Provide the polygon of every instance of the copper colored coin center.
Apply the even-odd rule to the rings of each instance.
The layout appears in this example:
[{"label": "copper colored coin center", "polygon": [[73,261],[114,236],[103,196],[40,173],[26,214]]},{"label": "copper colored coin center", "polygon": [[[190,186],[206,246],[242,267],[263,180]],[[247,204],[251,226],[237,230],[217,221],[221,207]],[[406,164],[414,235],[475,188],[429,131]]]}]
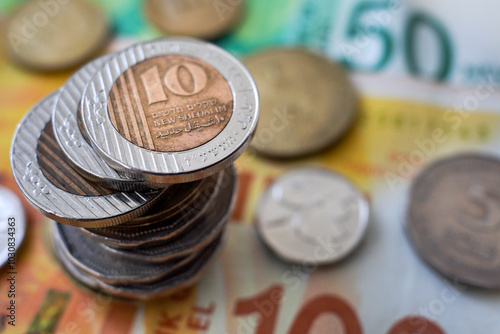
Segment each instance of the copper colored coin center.
[{"label": "copper colored coin center", "polygon": [[113,125],[122,136],[137,146],[154,151],[165,152],[172,152],[183,151],[198,147],[210,141],[222,131],[230,120],[233,109],[233,94],[227,81],[218,71],[211,66],[197,59],[185,56],[171,55],[158,57],[146,60],[130,68],[116,80],[111,90],[108,101],[108,110]]}]

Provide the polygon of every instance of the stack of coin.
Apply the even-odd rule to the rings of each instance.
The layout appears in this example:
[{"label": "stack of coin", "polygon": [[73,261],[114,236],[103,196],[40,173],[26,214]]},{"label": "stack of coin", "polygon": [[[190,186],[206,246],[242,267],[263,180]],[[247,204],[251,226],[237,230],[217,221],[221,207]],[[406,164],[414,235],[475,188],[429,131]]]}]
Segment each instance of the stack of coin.
[{"label": "stack of coin", "polygon": [[232,163],[247,147],[254,131],[258,116],[258,98],[254,82],[244,67],[234,58],[219,48],[204,42],[180,39],[163,39],[135,45],[117,53],[104,56],[89,63],[75,73],[64,86],[38,103],[19,124],[12,144],[11,161],[14,177],[25,197],[41,212],[56,221],[51,228],[52,244],[55,254],[66,270],[76,281],[89,288],[124,298],[144,299],[166,294],[192,283],[202,274],[223,244],[225,227],[232,212],[235,196],[236,176]]}]

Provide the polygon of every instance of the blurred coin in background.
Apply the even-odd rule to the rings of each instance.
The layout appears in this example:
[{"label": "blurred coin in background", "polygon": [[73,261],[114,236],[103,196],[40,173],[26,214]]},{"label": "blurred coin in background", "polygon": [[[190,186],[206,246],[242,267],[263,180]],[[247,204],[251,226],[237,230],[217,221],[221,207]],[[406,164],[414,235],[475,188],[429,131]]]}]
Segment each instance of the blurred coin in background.
[{"label": "blurred coin in background", "polygon": [[340,260],[352,252],[360,242],[366,231],[369,215],[369,206],[367,201],[360,191],[346,179],[335,173],[323,169],[307,168],[289,172],[278,178],[262,197],[257,212],[256,228],[265,244],[281,258],[288,262],[317,265],[333,263]]},{"label": "blurred coin in background", "polygon": [[500,289],[500,160],[495,157],[479,154],[461,154],[435,162],[422,171],[413,184],[410,195],[406,226],[409,238],[418,254],[430,265],[445,276],[464,283],[485,288]]},{"label": "blurred coin in background", "polygon": [[255,136],[250,146],[263,155],[279,158],[295,158],[316,152],[327,147],[342,136],[354,121],[356,116],[357,100],[356,92],[342,67],[319,54],[304,49],[290,48],[277,48],[259,52],[242,61],[254,78],[259,92],[261,107],[261,114]]},{"label": "blurred coin in background", "polygon": [[211,40],[221,37],[234,28],[242,20],[245,9],[245,0],[220,0],[216,1],[210,0],[146,0],[145,10],[147,15],[156,26],[168,34],[193,37]]},{"label": "blurred coin in background", "polygon": [[104,12],[94,5],[82,0],[45,0],[43,1],[32,1],[24,2],[18,9],[14,11],[9,19],[3,32],[3,42],[6,55],[15,62],[34,69],[43,71],[60,70],[79,65],[103,47],[108,38],[110,30],[109,22]]},{"label": "blurred coin in background", "polygon": [[0,186],[0,267],[7,263],[12,256],[12,250],[17,250],[21,244],[24,238],[26,230],[26,216],[20,200],[15,194],[5,187]]}]

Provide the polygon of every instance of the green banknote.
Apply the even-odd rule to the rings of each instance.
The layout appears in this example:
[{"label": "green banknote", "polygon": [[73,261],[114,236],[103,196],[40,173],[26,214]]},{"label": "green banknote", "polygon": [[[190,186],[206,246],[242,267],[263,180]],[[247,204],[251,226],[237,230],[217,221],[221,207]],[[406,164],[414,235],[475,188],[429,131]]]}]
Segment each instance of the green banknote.
[{"label": "green banknote", "polygon": [[[237,29],[217,42],[221,46],[240,57],[256,51],[280,45],[300,45],[320,50],[333,59],[340,61],[353,71],[368,72],[381,72],[399,75],[409,75],[433,81],[444,82],[456,85],[474,85],[486,82],[500,83],[500,44],[494,31],[498,25],[497,15],[498,3],[487,0],[470,1],[460,0],[273,0],[247,0],[246,16]],[[108,0],[104,1],[90,0],[97,3],[107,10],[114,24],[114,29],[119,36],[130,36],[134,38],[149,39],[163,35],[147,20],[143,0]],[[221,17],[232,11],[241,0],[183,0],[192,2],[201,1],[211,1]],[[4,0],[0,5],[0,10],[7,14],[22,0]],[[37,0],[42,3],[59,0]]]}]

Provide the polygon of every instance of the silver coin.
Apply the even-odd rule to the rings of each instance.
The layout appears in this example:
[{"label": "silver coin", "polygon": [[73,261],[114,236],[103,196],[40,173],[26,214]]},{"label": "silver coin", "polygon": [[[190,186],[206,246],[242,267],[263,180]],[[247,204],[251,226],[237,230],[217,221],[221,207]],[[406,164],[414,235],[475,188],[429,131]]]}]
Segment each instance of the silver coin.
[{"label": "silver coin", "polygon": [[59,237],[57,237],[57,233],[56,228],[57,224],[54,220],[49,224],[47,242],[47,246],[52,254],[56,257],[62,265],[62,268],[70,275],[68,276],[81,286],[86,288],[93,289],[97,288],[98,284],[96,280],[91,276],[81,271],[73,265],[69,259],[65,254],[63,250],[64,248]]},{"label": "silver coin", "polygon": [[223,196],[220,190],[222,187],[222,182],[227,178],[228,170],[220,171],[217,179],[217,183],[214,185],[213,190],[203,197],[205,200],[196,205],[190,207],[180,215],[172,219],[161,220],[156,223],[138,227],[120,226],[98,229],[79,229],[83,234],[113,248],[129,248],[134,249],[142,245],[163,244],[167,240],[177,237],[186,231],[189,227],[197,222],[208,212],[213,215],[217,213],[213,209],[215,208],[219,198]]},{"label": "silver coin", "polygon": [[256,227],[263,241],[279,256],[283,259],[292,262],[310,264],[326,264],[336,262],[351,253],[359,243],[366,231],[369,215],[369,206],[364,196],[349,181],[337,174],[326,170],[310,168],[291,171],[282,176],[266,191],[261,200],[257,212]]},{"label": "silver coin", "polygon": [[[15,180],[26,199],[37,209],[50,218],[65,224],[83,227],[100,227],[116,225],[141,215],[159,200],[166,190],[146,192],[112,192],[89,182],[83,178],[65,163],[65,156],[59,148],[53,135],[53,128],[51,122],[51,116],[58,93],[54,93],[45,98],[31,109],[18,126],[13,141],[11,151],[11,166]],[[43,171],[41,165],[45,166]]]},{"label": "silver coin", "polygon": [[237,184],[235,175],[229,175],[230,179],[229,184],[220,191],[220,195],[216,200],[217,206],[208,210],[208,213],[204,215],[191,224],[185,232],[178,236],[165,242],[152,246],[147,244],[130,249],[115,249],[104,244],[100,244],[110,252],[128,259],[146,262],[164,262],[178,257],[185,256],[190,253],[196,252],[205,247],[215,239],[220,234],[222,229],[226,226],[233,212]]},{"label": "silver coin", "polygon": [[69,226],[60,224],[56,226],[54,238],[58,245],[74,265],[84,272],[103,282],[113,283],[151,282],[161,278],[167,275],[183,265],[194,259],[196,253],[187,254],[186,256],[176,258],[172,260],[160,263],[152,263],[141,261],[135,261],[107,252],[96,243],[89,238],[85,237],[74,228]]},{"label": "silver coin", "polygon": [[[82,101],[82,122],[93,148],[110,166],[134,178],[160,184],[166,184],[186,182],[206,177],[224,169],[239,157],[248,145],[257,123],[259,106],[256,86],[249,73],[239,61],[220,48],[204,42],[186,39],[162,39],[155,41],[138,44],[123,51],[105,64],[88,85]],[[212,102],[217,104],[217,99],[210,98],[205,101],[198,101],[199,87],[205,87],[209,78],[202,67],[193,62],[201,63],[223,80],[217,84],[226,85],[233,106],[226,111],[231,115],[222,120],[227,123],[217,134],[206,136],[204,131],[216,123],[219,130],[221,117],[216,120],[210,115],[221,110],[206,109]],[[178,74],[189,69],[201,77],[199,84],[190,82],[191,88],[182,88]],[[119,99],[109,100],[114,86],[128,87],[125,103]],[[112,121],[109,104],[117,100],[123,111],[122,120],[117,115]],[[162,86],[165,82],[157,71],[159,66],[171,66],[170,70],[165,70],[164,79],[174,76],[168,89]],[[189,146],[189,149],[159,149],[157,143],[168,146],[170,141]],[[154,117],[183,110],[182,119],[161,116],[154,124]],[[185,121],[201,115],[208,119],[202,123]],[[217,85],[212,85],[206,93],[217,94],[221,91]],[[134,72],[133,66],[149,66],[151,61],[151,66],[140,73]],[[120,133],[115,125],[118,120],[125,125],[121,131],[131,131],[124,134]],[[181,97],[180,105],[169,104],[168,100]],[[171,121],[179,123],[178,127],[164,125]],[[173,58],[181,62],[174,66],[168,59]],[[189,140],[177,139],[186,133]],[[192,82],[196,75],[187,75]],[[130,107],[132,102],[138,111]]]},{"label": "silver coin", "polygon": [[121,176],[98,156],[82,135],[78,123],[78,117],[81,99],[87,84],[95,73],[102,67],[105,62],[111,58],[111,55],[105,55],[87,64],[77,71],[65,84],[61,89],[55,105],[52,120],[55,136],[60,147],[72,165],[79,173],[91,180],[103,186],[123,191],[133,191],[148,190],[154,186],[154,185]]},{"label": "silver coin", "polygon": [[[94,291],[110,295],[114,297],[139,300],[144,300],[166,296],[174,293],[180,289],[193,285],[199,280],[217,257],[221,250],[226,238],[226,232],[222,230],[222,233],[208,246],[194,256],[192,260],[168,275],[163,277],[157,281],[145,283],[112,284],[101,281],[81,270],[68,258],[68,253],[63,251],[59,240],[53,240],[55,248],[55,255],[65,269],[73,279],[85,287]],[[58,239],[53,233],[53,238]]]},{"label": "silver coin", "polygon": [[26,230],[26,216],[20,200],[12,191],[0,185],[0,267],[4,266],[9,260],[10,257],[12,262],[16,258],[12,256],[22,244]]}]

